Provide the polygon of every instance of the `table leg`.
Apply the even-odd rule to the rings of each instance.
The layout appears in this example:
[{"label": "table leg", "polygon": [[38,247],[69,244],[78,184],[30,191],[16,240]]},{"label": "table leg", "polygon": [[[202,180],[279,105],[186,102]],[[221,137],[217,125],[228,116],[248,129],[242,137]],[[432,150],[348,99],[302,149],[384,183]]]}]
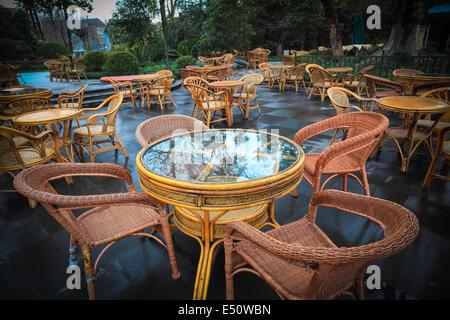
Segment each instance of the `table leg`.
[{"label": "table leg", "polygon": [[414,113],[413,116],[412,120],[409,121],[408,126],[409,126],[405,145],[408,145],[408,149],[402,160],[402,162],[401,171],[406,173],[408,169],[409,163],[411,157],[414,152],[415,148],[413,148],[414,144],[414,138],[416,130],[416,126],[418,119],[418,113]]}]

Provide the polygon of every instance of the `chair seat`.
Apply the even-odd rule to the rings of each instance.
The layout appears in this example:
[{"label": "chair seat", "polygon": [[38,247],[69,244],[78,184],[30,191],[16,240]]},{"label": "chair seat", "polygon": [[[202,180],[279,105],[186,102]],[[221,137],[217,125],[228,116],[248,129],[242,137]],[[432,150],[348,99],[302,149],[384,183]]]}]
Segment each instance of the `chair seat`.
[{"label": "chair seat", "polygon": [[28,166],[32,165],[33,163],[40,162],[40,161],[53,155],[54,152],[50,145],[45,150],[45,157],[41,157],[39,150],[36,149],[31,147],[27,148],[18,149],[18,151],[25,165]]},{"label": "chair seat", "polygon": [[155,89],[157,90],[149,90],[148,93],[149,95],[154,96],[163,95],[167,93],[168,91],[168,89],[165,93],[165,90],[161,90]]},{"label": "chair seat", "polygon": [[[419,119],[417,123],[418,126],[427,128],[431,128],[433,125],[435,121],[431,120],[423,119]],[[438,122],[435,127],[436,128],[441,129],[445,127],[450,126],[450,123],[446,122]]]},{"label": "chair seat", "polygon": [[131,93],[130,95],[130,90],[119,90],[119,93],[123,95],[123,96],[127,96],[134,95],[138,94],[137,90],[133,89],[131,92]]},{"label": "chair seat", "polygon": [[81,233],[95,246],[119,239],[133,231],[138,232],[155,225],[159,222],[160,217],[153,207],[147,205],[131,204],[124,204],[119,206],[101,207],[95,208],[78,217]]},{"label": "chair seat", "polygon": [[355,81],[357,80],[353,81],[345,81],[344,84],[345,86],[354,87],[358,87],[359,85],[359,81]]},{"label": "chair seat", "polygon": [[[103,125],[90,125],[89,127],[91,134],[106,134],[104,135],[112,134],[116,131],[115,130],[113,126],[107,126],[106,131],[104,132],[101,130],[103,129]],[[84,127],[80,127],[74,130],[74,134],[78,135],[82,135],[87,136],[89,135],[88,131],[87,126],[82,126]]]},{"label": "chair seat", "polygon": [[29,141],[30,143],[30,140],[24,137],[20,136],[14,136],[13,139],[13,141],[16,146],[20,146],[28,143]]},{"label": "chair seat", "polygon": [[[235,248],[238,253],[251,257],[255,264],[274,279],[276,283],[280,285],[287,297],[294,298],[302,297],[306,287],[315,273],[314,269],[305,267],[304,264],[294,263],[273,255],[253,244],[246,241],[241,241],[236,244]],[[306,247],[313,247],[336,248],[332,241],[313,223],[307,218],[304,218],[267,232],[266,234],[282,242],[293,244],[299,244]]]},{"label": "chair seat", "polygon": [[238,94],[233,94],[233,98],[236,99],[245,99],[243,100],[251,99],[255,99],[255,95],[250,94],[249,96],[247,93],[241,93],[243,94],[236,93]]},{"label": "chair seat", "polygon": [[227,104],[225,102],[217,101],[209,101],[209,103],[205,102],[202,102],[202,105],[203,109],[204,109],[209,110],[207,109],[213,110],[226,108]]},{"label": "chair seat", "polygon": [[60,107],[59,104],[53,105],[52,108],[60,108],[58,107],[65,108],[79,108],[79,104],[78,103],[70,102],[65,102],[67,103],[62,103]]},{"label": "chair seat", "polygon": [[329,81],[325,81],[323,82],[317,82],[313,83],[314,86],[325,87],[330,87],[334,85],[335,84]]},{"label": "chair seat", "polygon": [[[386,134],[387,134],[396,138],[402,139],[406,138],[408,133],[409,129],[404,127],[390,127],[386,130]],[[429,132],[421,130],[419,128],[415,131],[414,138],[415,139],[422,139],[428,136]]]}]

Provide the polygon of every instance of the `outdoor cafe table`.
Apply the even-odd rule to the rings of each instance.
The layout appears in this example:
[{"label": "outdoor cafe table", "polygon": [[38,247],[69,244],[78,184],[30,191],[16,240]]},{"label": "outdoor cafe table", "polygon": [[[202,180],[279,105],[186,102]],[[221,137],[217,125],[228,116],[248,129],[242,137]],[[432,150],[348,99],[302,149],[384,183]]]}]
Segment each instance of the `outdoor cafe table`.
[{"label": "outdoor cafe table", "polygon": [[278,70],[278,75],[276,75],[275,81],[277,81],[278,82],[279,90],[284,90],[286,81],[286,77],[287,73],[289,70],[293,70],[294,66],[295,65],[271,65],[271,68],[277,70]]},{"label": "outdoor cafe table", "polygon": [[411,157],[414,153],[417,146],[414,146],[414,138],[417,132],[417,121],[421,115],[442,114],[446,112],[450,107],[447,103],[439,100],[428,98],[424,98],[416,96],[391,96],[378,99],[378,104],[380,111],[385,110],[403,114],[406,116],[402,127],[390,127],[386,130],[386,134],[397,141],[397,138],[404,138],[407,142],[401,147],[408,150],[401,150],[402,163],[401,168],[402,172],[406,172],[408,168],[409,162]]},{"label": "outdoor cafe table", "polygon": [[[332,68],[327,68],[326,71],[334,74],[335,73],[340,73],[344,74],[344,76],[349,73],[353,71],[353,68],[351,67],[336,67]],[[340,77],[336,78],[336,84],[339,85],[339,78]]]},{"label": "outdoor cafe table", "polygon": [[181,134],[159,140],[140,151],[136,159],[137,168],[140,178],[140,184],[146,193],[164,202],[174,206],[174,223],[181,231],[197,240],[201,248],[194,289],[193,299],[206,299],[212,263],[219,244],[223,242],[224,223],[235,221],[244,221],[258,228],[268,225],[274,227],[279,226],[274,217],[274,201],[292,191],[300,182],[303,176],[304,152],[296,143],[284,137],[264,131],[237,129],[212,129]]},{"label": "outdoor cafe table", "polygon": [[144,74],[140,75],[136,75],[116,76],[111,76],[101,77],[100,80],[102,82],[109,82],[108,78],[109,79],[112,79],[119,82],[126,82],[128,81],[135,82],[139,80],[152,78],[155,74]]},{"label": "outdoor cafe table", "polygon": [[72,129],[72,120],[79,116],[80,110],[75,108],[53,108],[51,109],[39,110],[25,113],[13,118],[13,121],[16,125],[33,127],[44,126],[49,130],[51,130],[56,133],[58,132],[56,126],[57,123],[63,123],[62,137],[58,137],[58,148],[64,147],[66,152],[67,158],[63,158],[64,161],[74,163],[73,148],[73,141],[71,137]]},{"label": "outdoor cafe table", "polygon": [[11,87],[13,88],[4,89],[0,90],[0,105],[5,104],[13,100],[21,98],[28,98],[41,97],[50,98],[52,95],[52,90],[48,88],[44,88],[22,87]]},{"label": "outdoor cafe table", "polygon": [[246,84],[242,81],[236,80],[225,80],[221,81],[210,82],[208,87],[215,89],[223,89],[227,90],[228,96],[229,107],[228,108],[228,113],[230,118],[230,122],[232,125],[233,121],[233,115],[232,110],[234,106],[238,106],[233,104],[233,94],[236,89],[244,86]]},{"label": "outdoor cafe table", "polygon": [[437,82],[450,82],[450,74],[423,73],[410,73],[406,74],[399,74],[395,77],[397,82],[401,83],[404,88],[404,90],[407,95],[411,95],[413,91],[415,86],[428,83]]}]

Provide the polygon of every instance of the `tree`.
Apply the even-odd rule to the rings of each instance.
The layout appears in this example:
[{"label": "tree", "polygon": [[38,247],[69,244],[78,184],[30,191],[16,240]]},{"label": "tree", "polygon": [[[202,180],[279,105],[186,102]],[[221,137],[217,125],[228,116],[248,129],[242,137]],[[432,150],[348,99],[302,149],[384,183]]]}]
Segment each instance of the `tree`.
[{"label": "tree", "polygon": [[165,0],[159,0],[159,6],[163,32],[164,47],[165,55],[165,62],[168,69],[170,69],[170,65],[168,55],[168,48],[167,33],[168,35],[167,28],[166,11],[165,4]]},{"label": "tree", "polygon": [[342,39],[340,30],[339,26],[337,13],[335,0],[321,0],[324,9],[325,17],[329,30],[330,43],[333,55],[338,56],[343,56],[343,52]]},{"label": "tree", "polygon": [[16,4],[23,8],[28,14],[38,34],[40,40],[45,40],[41,25],[38,17],[39,5],[36,1],[32,0],[15,0]]}]

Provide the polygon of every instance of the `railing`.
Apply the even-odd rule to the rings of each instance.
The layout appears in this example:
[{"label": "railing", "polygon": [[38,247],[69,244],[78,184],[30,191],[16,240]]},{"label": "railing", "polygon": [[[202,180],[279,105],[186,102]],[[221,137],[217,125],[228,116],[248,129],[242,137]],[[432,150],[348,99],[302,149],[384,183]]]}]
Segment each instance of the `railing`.
[{"label": "railing", "polygon": [[427,73],[450,74],[450,69],[449,56],[371,56],[353,56],[309,55],[295,55],[295,65],[302,63],[311,63],[320,65],[324,68],[339,67],[352,67],[354,73],[367,66],[373,65],[375,66],[374,75],[390,79],[392,79],[392,71],[398,69],[416,69]]}]

